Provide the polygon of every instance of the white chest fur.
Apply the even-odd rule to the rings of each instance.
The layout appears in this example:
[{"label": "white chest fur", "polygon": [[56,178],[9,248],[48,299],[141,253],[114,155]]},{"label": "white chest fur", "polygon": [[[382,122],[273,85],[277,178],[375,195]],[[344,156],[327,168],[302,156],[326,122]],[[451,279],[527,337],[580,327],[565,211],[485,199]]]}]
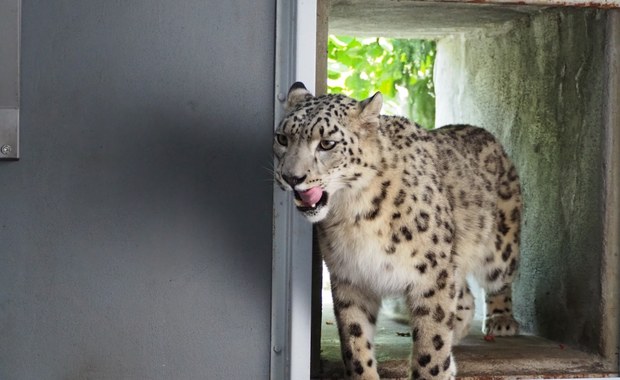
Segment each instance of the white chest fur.
[{"label": "white chest fur", "polygon": [[407,286],[416,281],[412,276],[413,265],[409,262],[405,262],[400,254],[387,254],[388,239],[381,235],[376,223],[366,223],[358,224],[352,223],[325,230],[321,246],[323,255],[331,274],[364,288],[370,290],[380,296],[394,296],[401,295]]}]

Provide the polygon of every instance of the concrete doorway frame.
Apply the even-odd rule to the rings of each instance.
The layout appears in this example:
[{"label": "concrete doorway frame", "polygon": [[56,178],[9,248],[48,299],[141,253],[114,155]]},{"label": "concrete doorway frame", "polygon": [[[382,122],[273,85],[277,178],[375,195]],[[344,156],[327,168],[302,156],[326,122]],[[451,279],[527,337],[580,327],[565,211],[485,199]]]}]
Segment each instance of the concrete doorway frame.
[{"label": "concrete doorway frame", "polygon": [[[271,379],[277,380],[310,378],[311,334],[312,230],[311,225],[300,217],[295,211],[290,194],[283,192],[274,185],[274,198],[272,290]],[[289,85],[296,81],[303,81],[312,93],[322,93],[321,84],[316,84],[317,54],[323,59],[323,53],[315,48],[326,33],[326,22],[316,15],[327,4],[328,0],[277,0],[274,106],[274,129],[283,115],[283,105]],[[607,168],[604,186],[606,195],[604,220],[605,226],[604,258],[607,264],[601,276],[606,279],[602,289],[608,294],[619,294],[618,262],[620,243],[620,191],[620,176],[616,169],[620,168],[620,111],[617,105],[620,100],[620,10],[611,12],[608,22],[609,40],[607,77],[609,85],[606,108],[604,160]],[[580,0],[561,1],[545,0],[528,0],[520,3],[565,6],[586,6],[619,7],[620,2],[613,0],[584,1]],[[618,298],[613,296],[604,307],[612,312],[606,315],[604,323],[607,330],[618,332]],[[608,352],[614,351],[617,342],[611,338],[602,349]],[[515,2],[502,0],[492,0],[487,3],[508,4]],[[318,66],[319,71],[325,70]]]},{"label": "concrete doorway frame", "polygon": [[[271,356],[271,380],[306,379],[310,378],[310,358],[312,250],[312,226],[295,210],[291,193],[285,193],[274,184],[274,201],[272,285]],[[276,41],[274,107],[274,130],[283,116],[283,106],[289,86],[296,81],[302,81],[310,91],[314,92],[316,64],[316,18],[317,0],[277,0],[276,13]]]}]

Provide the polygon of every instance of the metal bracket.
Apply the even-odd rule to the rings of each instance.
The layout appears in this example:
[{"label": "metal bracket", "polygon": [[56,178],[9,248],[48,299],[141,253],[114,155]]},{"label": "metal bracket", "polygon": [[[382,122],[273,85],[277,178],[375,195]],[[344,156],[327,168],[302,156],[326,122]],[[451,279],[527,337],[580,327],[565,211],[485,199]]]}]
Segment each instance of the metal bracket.
[{"label": "metal bracket", "polygon": [[19,109],[0,109],[0,160],[19,160]]},{"label": "metal bracket", "polygon": [[19,118],[20,96],[19,92],[20,40],[21,0],[0,0],[0,160],[19,160]]}]

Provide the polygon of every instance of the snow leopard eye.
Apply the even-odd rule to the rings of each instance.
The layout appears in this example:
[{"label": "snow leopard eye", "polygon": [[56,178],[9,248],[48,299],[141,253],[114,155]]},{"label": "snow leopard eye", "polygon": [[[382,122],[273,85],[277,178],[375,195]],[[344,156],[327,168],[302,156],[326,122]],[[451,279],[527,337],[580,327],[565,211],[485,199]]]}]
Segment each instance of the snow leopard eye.
[{"label": "snow leopard eye", "polygon": [[330,150],[334,148],[336,146],[337,142],[332,140],[321,140],[319,144],[319,149],[325,151]]},{"label": "snow leopard eye", "polygon": [[276,140],[278,143],[279,144],[286,147],[288,144],[288,139],[286,135],[278,133],[277,135],[276,133]]}]

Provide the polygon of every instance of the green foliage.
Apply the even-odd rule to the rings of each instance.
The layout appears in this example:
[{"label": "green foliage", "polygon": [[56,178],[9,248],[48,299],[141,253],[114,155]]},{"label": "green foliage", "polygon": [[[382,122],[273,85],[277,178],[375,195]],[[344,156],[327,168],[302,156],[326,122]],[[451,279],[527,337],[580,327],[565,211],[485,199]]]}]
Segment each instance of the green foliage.
[{"label": "green foliage", "polygon": [[359,39],[354,37],[330,35],[328,41],[328,93],[342,93],[357,99],[367,98],[376,91],[381,91],[384,97],[386,113],[402,114],[428,128],[434,128],[435,104],[434,87],[432,77],[436,48],[435,41],[402,39],[372,38]]}]

